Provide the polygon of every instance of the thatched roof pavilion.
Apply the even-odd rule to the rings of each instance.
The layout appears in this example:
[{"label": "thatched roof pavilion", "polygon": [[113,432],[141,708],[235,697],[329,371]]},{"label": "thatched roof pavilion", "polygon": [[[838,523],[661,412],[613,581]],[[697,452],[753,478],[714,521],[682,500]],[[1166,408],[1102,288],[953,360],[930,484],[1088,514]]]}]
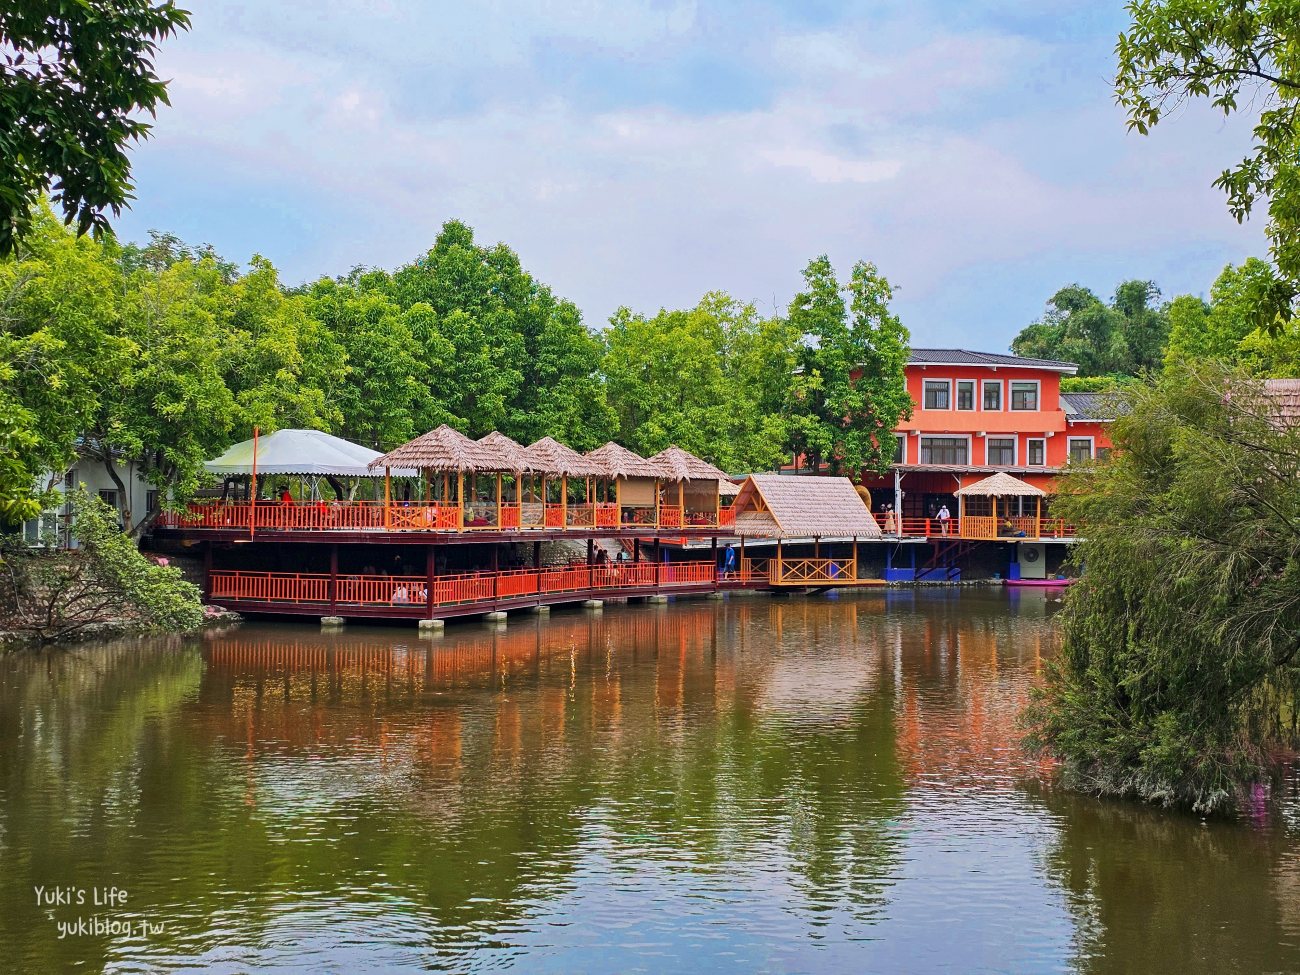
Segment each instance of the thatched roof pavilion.
[{"label": "thatched roof pavilion", "polygon": [[532,471],[543,473],[549,477],[566,478],[582,478],[602,476],[602,470],[599,464],[590,460],[579,453],[548,436],[540,439],[525,449],[528,463]]},{"label": "thatched roof pavilion", "polygon": [[721,481],[728,480],[728,475],[723,471],[686,450],[674,445],[666,448],[648,459],[659,467],[661,476],[669,480],[679,481],[698,480],[714,480]]},{"label": "thatched roof pavilion", "polygon": [[1045,491],[1013,476],[1004,472],[999,472],[958,490],[954,493],[959,497],[1034,497],[1041,498],[1047,496]]},{"label": "thatched roof pavilion", "polygon": [[529,472],[531,468],[529,460],[528,450],[521,444],[499,431],[493,431],[478,440],[479,444],[507,458],[512,464],[511,471],[517,473]]},{"label": "thatched roof pavilion", "polygon": [[762,474],[750,476],[742,486],[733,507],[735,511],[735,530],[738,535],[783,539],[835,537],[876,538],[882,534],[879,526],[848,478],[841,477]]},{"label": "thatched roof pavilion", "polygon": [[501,451],[471,439],[447,425],[443,425],[418,437],[371,461],[369,468],[404,468],[457,473],[512,472],[516,470],[515,463]]},{"label": "thatched roof pavilion", "polygon": [[659,466],[629,449],[611,441],[587,454],[585,458],[601,467],[601,476],[613,479],[645,478],[656,479],[663,477]]}]

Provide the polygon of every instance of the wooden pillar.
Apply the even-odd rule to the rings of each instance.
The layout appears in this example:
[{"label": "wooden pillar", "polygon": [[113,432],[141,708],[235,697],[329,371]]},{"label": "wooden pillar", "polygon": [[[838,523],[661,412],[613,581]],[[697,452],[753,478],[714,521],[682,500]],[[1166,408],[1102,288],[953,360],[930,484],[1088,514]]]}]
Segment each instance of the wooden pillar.
[{"label": "wooden pillar", "polygon": [[499,546],[494,544],[492,548],[492,563],[493,581],[492,592],[494,601],[499,597]]},{"label": "wooden pillar", "polygon": [[739,553],[738,569],[743,569],[745,556],[745,537],[742,533],[739,537],[740,544]]},{"label": "wooden pillar", "polygon": [[436,575],[435,547],[429,544],[426,548],[426,609],[428,613],[428,618],[432,618],[434,602],[434,594]]},{"label": "wooden pillar", "polygon": [[545,473],[541,476],[541,496],[542,518],[541,527],[545,528],[547,524],[548,484],[548,479]]},{"label": "wooden pillar", "polygon": [[678,517],[679,521],[679,525],[685,525],[684,494],[684,481],[678,481],[678,508],[679,512]]},{"label": "wooden pillar", "polygon": [[1042,497],[1036,497],[1035,530],[1035,537],[1042,537],[1041,527],[1042,515],[1041,509],[1042,507]]},{"label": "wooden pillar", "polygon": [[621,527],[623,523],[622,507],[621,502],[621,488],[622,478],[615,478],[614,483],[614,502],[616,509],[616,525]]},{"label": "wooden pillar", "polygon": [[533,565],[534,569],[540,568],[541,541],[533,541]]},{"label": "wooden pillar", "polygon": [[391,472],[390,468],[385,466],[384,489],[384,525],[387,530],[391,527],[390,520],[391,492]]},{"label": "wooden pillar", "polygon": [[567,527],[568,523],[567,514],[568,495],[567,491],[568,477],[566,476],[561,479],[561,502],[562,516],[561,521],[562,527]]},{"label": "wooden pillar", "polygon": [[457,470],[457,496],[458,514],[457,529],[463,531],[464,527],[464,513],[465,509],[464,500],[464,472]]},{"label": "wooden pillar", "polygon": [[211,541],[204,542],[203,561],[202,594],[204,600],[210,600],[212,588],[213,547]]},{"label": "wooden pillar", "polygon": [[337,606],[338,596],[338,546],[336,542],[330,545],[330,575],[328,595],[331,614],[333,616]]},{"label": "wooden pillar", "polygon": [[587,562],[590,566],[594,561],[594,539],[589,538],[587,541]]},{"label": "wooden pillar", "polygon": [[502,475],[499,471],[496,475],[496,500],[497,512],[496,525],[499,530],[502,523]]},{"label": "wooden pillar", "polygon": [[641,541],[639,537],[633,540],[633,558],[634,562],[639,562],[641,555],[640,551]]},{"label": "wooden pillar", "polygon": [[814,539],[814,559],[819,559],[821,555],[820,544],[820,537]]},{"label": "wooden pillar", "polygon": [[855,536],[852,541],[852,569],[850,577],[854,579],[858,578],[858,570],[859,548],[858,540]]},{"label": "wooden pillar", "polygon": [[779,537],[777,541],[774,570],[769,576],[774,581],[779,581],[783,576],[782,541]]}]

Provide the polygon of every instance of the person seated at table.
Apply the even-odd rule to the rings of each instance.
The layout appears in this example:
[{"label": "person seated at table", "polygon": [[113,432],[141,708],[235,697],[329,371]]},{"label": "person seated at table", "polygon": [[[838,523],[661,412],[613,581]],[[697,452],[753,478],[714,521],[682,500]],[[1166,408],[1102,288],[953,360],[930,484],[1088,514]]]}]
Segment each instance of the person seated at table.
[{"label": "person seated at table", "polygon": [[1026,537],[1025,530],[1018,530],[1015,525],[1009,518],[1004,518],[999,527],[999,535],[1007,537]]},{"label": "person seated at table", "polygon": [[410,603],[410,597],[408,589],[403,585],[396,588],[393,593],[391,602],[395,604],[402,603]]}]

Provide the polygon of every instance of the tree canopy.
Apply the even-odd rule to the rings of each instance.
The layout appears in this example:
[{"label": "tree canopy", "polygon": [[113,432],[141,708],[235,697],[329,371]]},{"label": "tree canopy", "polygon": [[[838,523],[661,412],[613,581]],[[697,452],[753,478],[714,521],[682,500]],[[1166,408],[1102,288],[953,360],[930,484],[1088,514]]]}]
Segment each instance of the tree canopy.
[{"label": "tree canopy", "polygon": [[[796,430],[815,430],[824,456],[848,472],[889,460],[878,431],[892,428],[907,403],[902,374],[907,333],[888,309],[889,285],[870,264],[858,264],[842,296],[828,262],[817,262],[820,283],[830,282],[835,317],[816,322],[798,300],[787,319],[715,292],[693,308],[644,316],[622,308],[602,334],[587,329],[577,308],[531,276],[508,246],[477,244],[468,226],[450,220],[424,256],[392,272],[362,269],[289,289],[268,259],[255,255],[244,269],[203,247],[157,233],[142,247],[78,236],[45,207],[37,209],[21,252],[0,263],[0,519],[11,525],[37,515],[41,492],[77,459],[99,464],[118,485],[123,524],[141,529],[144,512],[132,511],[118,465],[127,460],[176,503],[192,495],[203,481],[203,461],[259,429],[312,426],[385,451],[444,422],[476,438],[494,429],[526,443],[550,435],[582,451],[616,438],[647,455],[675,443],[733,471],[776,469],[791,456]],[[809,412],[791,392],[811,381],[817,413]]]},{"label": "tree canopy", "polygon": [[873,263],[859,262],[854,266],[848,285],[841,287],[825,254],[809,263],[804,272],[805,290],[795,296],[790,307],[789,321],[802,337],[798,355],[799,371],[787,396],[791,440],[795,450],[814,471],[825,462],[833,474],[856,473],[864,469],[884,470],[894,457],[893,431],[901,418],[911,415],[912,402],[904,380],[909,351],[909,334],[889,308],[893,288]]},{"label": "tree canopy", "polygon": [[1076,284],[1061,288],[1050,298],[1044,316],[1022,330],[1012,342],[1012,350],[1018,355],[1072,362],[1079,365],[1079,377],[1132,376],[1145,370],[1160,368],[1169,332],[1168,308],[1157,304],[1161,292],[1154,282],[1134,279],[1120,283],[1109,305],[1088,289]]},{"label": "tree canopy", "polygon": [[149,0],[79,0],[73,3],[50,0],[10,0],[0,8],[0,192],[0,256],[8,255],[31,228],[30,218],[42,193],[50,189],[67,222],[75,225],[79,234],[108,229],[107,211],[117,214],[132,196],[126,147],[147,135],[150,127],[137,116],[167,102],[166,84],[155,75],[153,61],[159,41],[189,25],[189,14],[172,2],[154,3]]},{"label": "tree canopy", "polygon": [[1226,115],[1245,110],[1256,117],[1253,151],[1235,166],[1224,170],[1214,183],[1226,193],[1229,211],[1242,222],[1260,201],[1266,201],[1274,273],[1250,310],[1257,325],[1271,330],[1290,317],[1300,285],[1300,15],[1295,0],[1133,0],[1127,5],[1132,24],[1117,42],[1118,67],[1115,85],[1118,103],[1127,111],[1129,128],[1144,134],[1190,99],[1206,99]]}]

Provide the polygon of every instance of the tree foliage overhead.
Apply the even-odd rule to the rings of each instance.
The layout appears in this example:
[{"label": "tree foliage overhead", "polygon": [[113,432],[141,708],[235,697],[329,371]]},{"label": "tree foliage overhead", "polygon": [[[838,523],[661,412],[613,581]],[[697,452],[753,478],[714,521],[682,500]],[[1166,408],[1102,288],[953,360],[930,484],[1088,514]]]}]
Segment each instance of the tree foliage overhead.
[{"label": "tree foliage overhead", "polygon": [[1153,281],[1129,280],[1119,285],[1109,306],[1088,289],[1076,284],[1059,289],[1049,301],[1044,316],[1021,331],[1012,342],[1012,349],[1017,355],[1071,362],[1079,365],[1079,377],[1129,376],[1160,367],[1168,339],[1169,323],[1167,307],[1156,305],[1161,293]]},{"label": "tree foliage overhead", "polygon": [[700,455],[727,470],[740,472],[776,468],[787,456],[787,430],[782,412],[786,387],[794,369],[798,334],[785,319],[761,317],[754,306],[717,292],[705,295],[693,310],[661,310],[651,318],[620,308],[605,334],[604,376],[625,444],[646,456],[675,444]]},{"label": "tree foliage overhead", "polygon": [[1297,742],[1300,677],[1300,427],[1280,425],[1258,383],[1217,365],[1178,363],[1167,369],[1156,385],[1142,385],[1127,396],[1133,411],[1115,422],[1112,437],[1117,449],[1108,462],[1068,474],[1053,510],[1081,527],[1084,577],[1071,589],[1065,612],[1063,648],[1043,696],[1030,711],[1031,743],[1062,758],[1068,780],[1085,790],[1213,811],[1229,809],[1245,785],[1266,775],[1269,748]]},{"label": "tree foliage overhead", "polygon": [[1295,0],[1134,0],[1127,5],[1132,25],[1118,40],[1117,100],[1127,113],[1129,128],[1144,134],[1189,99],[1207,99],[1227,116],[1240,110],[1257,114],[1252,152],[1233,168],[1224,170],[1214,183],[1226,193],[1230,213],[1242,222],[1260,201],[1268,201],[1268,237],[1276,270],[1252,311],[1257,325],[1271,329],[1290,317],[1300,284],[1300,8]]},{"label": "tree foliage overhead", "polygon": [[150,126],[138,118],[140,111],[154,113],[159,103],[168,104],[165,83],[155,75],[153,60],[159,40],[189,26],[189,14],[171,2],[155,3],[150,0],[9,0],[0,7],[0,257],[9,254],[28,231],[34,207],[47,189],[79,234],[108,229],[107,210],[116,215],[131,198],[127,145],[146,136]]}]

